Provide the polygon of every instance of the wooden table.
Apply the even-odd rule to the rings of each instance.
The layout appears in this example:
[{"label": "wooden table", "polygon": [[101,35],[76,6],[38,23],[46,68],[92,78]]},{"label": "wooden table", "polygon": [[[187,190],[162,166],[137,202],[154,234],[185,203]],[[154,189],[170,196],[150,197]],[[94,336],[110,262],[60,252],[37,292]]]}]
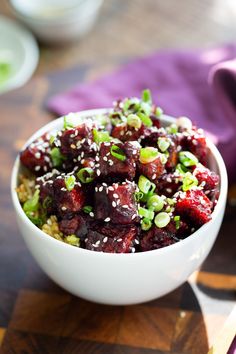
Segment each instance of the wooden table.
[{"label": "wooden table", "polygon": [[[19,149],[27,137],[53,117],[44,107],[48,97],[71,86],[79,80],[89,80],[112,69],[128,59],[164,47],[187,47],[207,45],[223,41],[230,41],[235,33],[236,25],[232,18],[232,10],[221,1],[182,0],[177,3],[172,0],[163,1],[155,0],[142,1],[138,0],[111,0],[105,2],[100,18],[95,29],[83,41],[65,48],[51,48],[41,46],[41,58],[35,77],[24,87],[0,97],[0,158],[1,164],[0,179],[0,331],[1,353],[97,353],[106,354],[197,353],[207,353],[210,346],[217,338],[235,303],[236,276],[235,261],[236,254],[234,233],[236,226],[235,207],[228,206],[222,227],[215,246],[199,272],[194,274],[187,283],[163,298],[144,304],[125,307],[102,306],[79,299],[62,290],[47,277],[36,264],[27,250],[18,230],[9,193],[9,183],[12,164]],[[0,7],[5,14],[10,12],[4,1]]]}]

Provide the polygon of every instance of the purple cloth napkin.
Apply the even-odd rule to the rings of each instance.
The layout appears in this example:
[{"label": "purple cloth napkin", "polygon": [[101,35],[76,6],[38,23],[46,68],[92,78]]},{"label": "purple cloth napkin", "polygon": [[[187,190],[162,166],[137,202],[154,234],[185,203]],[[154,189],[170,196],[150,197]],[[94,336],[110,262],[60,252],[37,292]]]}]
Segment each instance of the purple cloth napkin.
[{"label": "purple cloth napkin", "polygon": [[235,156],[236,148],[236,61],[225,63],[225,62],[236,58],[236,45],[227,45],[207,50],[189,51],[177,51],[169,50],[156,53],[144,58],[138,59],[126,65],[117,71],[90,83],[79,84],[69,91],[51,98],[48,103],[48,109],[60,115],[85,109],[110,107],[112,102],[117,99],[129,96],[139,96],[141,91],[145,88],[149,88],[152,92],[154,102],[163,108],[166,114],[176,116],[188,116],[199,126],[207,131],[218,146],[225,160],[231,182],[236,180],[236,160]]}]

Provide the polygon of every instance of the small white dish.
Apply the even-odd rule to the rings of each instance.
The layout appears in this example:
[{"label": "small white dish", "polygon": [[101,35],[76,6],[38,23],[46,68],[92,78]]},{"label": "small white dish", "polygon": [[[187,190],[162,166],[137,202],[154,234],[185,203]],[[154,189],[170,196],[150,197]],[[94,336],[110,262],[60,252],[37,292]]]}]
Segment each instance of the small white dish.
[{"label": "small white dish", "polygon": [[0,93],[2,93],[21,86],[27,82],[30,78],[35,70],[37,66],[39,57],[39,52],[37,43],[32,34],[24,28],[13,21],[5,17],[0,15],[0,63],[7,63],[9,66],[9,74],[7,78],[4,82],[0,83]]},{"label": "small white dish", "polygon": [[[145,302],[162,296],[173,290],[185,282],[192,273],[198,269],[209,253],[216,239],[223,218],[227,194],[227,174],[223,159],[214,144],[208,141],[210,167],[220,175],[220,193],[218,202],[212,214],[212,219],[184,240],[163,248],[151,251],[138,253],[117,254],[97,252],[71,246],[55,239],[46,234],[34,225],[26,216],[20,204],[16,191],[20,166],[19,156],[17,158],[13,168],[11,182],[11,193],[19,227],[25,241],[30,251],[45,273],[59,285],[73,294],[92,301],[106,304],[125,305]],[[39,130],[26,142],[25,147],[41,135],[47,132],[54,132],[63,128],[63,117],[49,123]],[[74,124],[79,124],[79,119],[99,115],[108,111],[101,109],[80,112],[69,117]],[[166,116],[161,120],[166,124],[172,123],[174,118]]]},{"label": "small white dish", "polygon": [[31,29],[38,39],[44,42],[55,44],[60,44],[68,41],[72,41],[83,37],[93,26],[95,22],[102,4],[103,0],[42,0],[37,0],[33,1],[29,0],[10,0],[10,4],[16,17]]}]

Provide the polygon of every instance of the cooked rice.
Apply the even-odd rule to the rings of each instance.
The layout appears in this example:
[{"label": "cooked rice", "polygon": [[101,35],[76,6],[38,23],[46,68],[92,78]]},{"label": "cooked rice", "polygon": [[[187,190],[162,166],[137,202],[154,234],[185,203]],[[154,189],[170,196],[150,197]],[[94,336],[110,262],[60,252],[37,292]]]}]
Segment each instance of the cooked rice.
[{"label": "cooked rice", "polygon": [[[69,244],[78,247],[80,247],[80,238],[75,235],[63,235],[63,234],[59,229],[58,221],[56,216],[55,215],[51,215],[47,220],[45,224],[42,225],[41,230],[50,236],[58,240]],[[31,199],[34,194],[35,190],[35,179],[32,178],[34,177],[28,178],[22,175],[20,175],[19,178],[20,183],[18,187],[16,189],[17,194],[20,201],[23,204],[30,199]]]},{"label": "cooked rice", "polygon": [[64,242],[74,246],[79,247],[80,245],[80,238],[75,235],[71,235],[65,236],[59,229],[57,218],[54,214],[47,219],[47,223],[44,224],[41,229],[42,229],[42,231],[46,233],[50,236],[56,239]]},{"label": "cooked rice", "polygon": [[33,195],[35,190],[35,180],[31,178],[31,179],[26,177],[22,175],[20,175],[19,178],[20,183],[18,187],[17,186],[16,191],[18,195],[18,197],[21,203],[23,203],[30,199]]},{"label": "cooked rice", "polygon": [[58,240],[63,241],[63,234],[64,233],[60,232],[58,223],[57,218],[55,215],[51,215],[47,220],[47,223],[44,224],[41,229],[42,229],[42,231],[46,233],[52,237]]}]

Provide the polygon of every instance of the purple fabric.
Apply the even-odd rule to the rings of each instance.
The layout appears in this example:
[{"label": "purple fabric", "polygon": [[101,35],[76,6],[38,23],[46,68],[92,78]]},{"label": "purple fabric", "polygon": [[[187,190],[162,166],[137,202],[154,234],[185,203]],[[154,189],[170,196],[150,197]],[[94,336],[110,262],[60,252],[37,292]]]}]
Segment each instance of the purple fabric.
[{"label": "purple fabric", "polygon": [[225,62],[236,58],[236,45],[227,45],[213,49],[194,51],[175,51],[169,50],[156,53],[144,58],[138,59],[126,65],[117,71],[90,83],[79,84],[70,91],[51,98],[47,108],[61,116],[70,112],[93,108],[110,107],[112,102],[117,99],[129,96],[139,96],[141,91],[145,88],[149,88],[152,92],[154,102],[162,107],[166,114],[176,116],[188,116],[200,127],[206,130],[217,144],[225,160],[231,182],[236,180],[236,138],[236,61],[225,63]]},{"label": "purple fabric", "polygon": [[233,341],[227,353],[228,354],[236,354],[236,336],[235,336]]}]

